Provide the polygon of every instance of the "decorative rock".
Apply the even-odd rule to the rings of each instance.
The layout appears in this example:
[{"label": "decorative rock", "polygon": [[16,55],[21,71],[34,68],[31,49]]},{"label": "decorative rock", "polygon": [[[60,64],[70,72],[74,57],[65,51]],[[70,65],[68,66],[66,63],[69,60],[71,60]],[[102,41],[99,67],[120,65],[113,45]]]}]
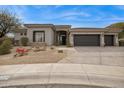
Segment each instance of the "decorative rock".
[{"label": "decorative rock", "polygon": [[9,76],[2,75],[1,77],[0,75],[0,81],[5,80],[7,80],[11,77]]},{"label": "decorative rock", "polygon": [[63,53],[63,50],[58,50],[58,53]]},{"label": "decorative rock", "polygon": [[49,48],[52,50],[55,48],[52,46]]}]

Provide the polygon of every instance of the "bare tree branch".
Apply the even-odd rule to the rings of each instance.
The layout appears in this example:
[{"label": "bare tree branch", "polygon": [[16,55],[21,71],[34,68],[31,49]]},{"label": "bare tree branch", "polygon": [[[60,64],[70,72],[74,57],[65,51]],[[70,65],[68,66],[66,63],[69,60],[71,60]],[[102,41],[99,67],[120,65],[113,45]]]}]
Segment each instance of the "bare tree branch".
[{"label": "bare tree branch", "polygon": [[11,13],[7,10],[0,10],[0,38],[4,37],[8,32],[17,30],[20,25],[19,19],[15,16],[17,15]]}]

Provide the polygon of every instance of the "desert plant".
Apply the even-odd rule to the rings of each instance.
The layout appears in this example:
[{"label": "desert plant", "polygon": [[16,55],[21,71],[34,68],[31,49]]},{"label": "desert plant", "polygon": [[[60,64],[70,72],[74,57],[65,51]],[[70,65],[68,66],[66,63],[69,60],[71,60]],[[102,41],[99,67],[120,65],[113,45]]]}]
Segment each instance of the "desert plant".
[{"label": "desert plant", "polygon": [[3,43],[4,39],[5,38],[0,38],[0,45]]},{"label": "desert plant", "polygon": [[70,47],[71,47],[73,46],[69,43],[65,46]]},{"label": "desert plant", "polygon": [[14,57],[27,55],[29,50],[24,48],[17,48],[16,51],[16,55],[15,53]]},{"label": "desert plant", "polygon": [[50,49],[53,50],[54,50],[54,46],[51,46]]},{"label": "desert plant", "polygon": [[27,37],[22,37],[21,40],[21,45],[26,46],[28,45],[28,41],[29,41]]},{"label": "desert plant", "polygon": [[118,34],[119,38],[124,38],[124,30]]},{"label": "desert plant", "polygon": [[63,53],[63,50],[58,50],[58,53]]},{"label": "desert plant", "polygon": [[124,46],[124,41],[119,41],[119,46]]},{"label": "desert plant", "polygon": [[0,46],[0,55],[2,55],[7,54],[11,52],[10,50],[12,47],[12,43],[10,39],[8,38],[6,38]]}]

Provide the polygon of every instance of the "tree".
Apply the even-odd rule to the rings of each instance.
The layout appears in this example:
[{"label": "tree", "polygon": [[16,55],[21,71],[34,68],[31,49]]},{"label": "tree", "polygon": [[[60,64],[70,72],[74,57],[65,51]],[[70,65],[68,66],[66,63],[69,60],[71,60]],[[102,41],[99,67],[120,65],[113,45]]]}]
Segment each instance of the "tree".
[{"label": "tree", "polygon": [[16,31],[20,25],[19,19],[17,18],[15,14],[12,13],[7,10],[0,10],[0,38],[4,37],[8,32],[12,31]]},{"label": "tree", "polygon": [[112,24],[111,25],[106,28],[118,28],[124,30],[124,22],[120,22]]},{"label": "tree", "polygon": [[112,24],[106,28],[117,28],[122,30],[123,31],[119,33],[119,38],[124,38],[124,22],[120,22]]}]

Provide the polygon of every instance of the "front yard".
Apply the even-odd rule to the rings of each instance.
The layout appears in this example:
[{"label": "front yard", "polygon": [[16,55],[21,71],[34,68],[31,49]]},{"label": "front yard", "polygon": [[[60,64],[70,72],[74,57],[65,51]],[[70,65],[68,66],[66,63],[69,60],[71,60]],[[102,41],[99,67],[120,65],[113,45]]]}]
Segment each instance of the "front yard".
[{"label": "front yard", "polygon": [[[13,51],[9,54],[0,56],[0,65],[6,65],[21,64],[30,64],[45,63],[56,63],[60,60],[64,58],[66,55],[66,51],[65,51],[62,53],[58,53],[57,49],[56,48],[52,50],[48,47],[46,51],[43,51],[35,52],[31,50],[32,51],[29,51],[28,55],[18,57],[14,57],[14,56],[16,52],[15,52],[17,47],[15,47],[10,51]],[[30,47],[25,47],[28,48]]]}]

